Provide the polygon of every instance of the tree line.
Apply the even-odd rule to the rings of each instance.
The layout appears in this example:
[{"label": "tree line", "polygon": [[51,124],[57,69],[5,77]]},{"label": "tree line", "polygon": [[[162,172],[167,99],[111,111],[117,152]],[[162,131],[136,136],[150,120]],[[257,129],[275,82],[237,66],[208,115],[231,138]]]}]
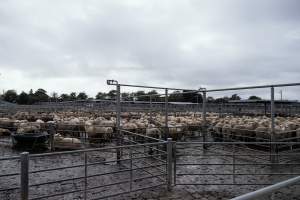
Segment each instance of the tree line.
[{"label": "tree line", "polygon": [[[98,92],[95,97],[90,97],[84,92],[79,92],[78,94],[75,92],[71,92],[70,94],[64,93],[58,96],[58,93],[54,92],[48,95],[46,90],[40,88],[35,91],[31,90],[27,93],[23,91],[19,94],[14,90],[8,90],[0,97],[5,101],[18,104],[25,105],[29,105],[41,102],[62,102],[66,101],[87,100],[94,100],[92,99],[101,100],[111,100],[116,99],[117,94],[116,90],[111,90],[108,92]],[[164,96],[158,94],[158,92],[154,90],[147,92],[141,90],[136,92],[125,92],[121,93],[122,100],[129,101],[148,101],[152,100],[154,102],[164,101]],[[168,101],[173,102],[184,102],[201,103],[203,102],[203,98],[201,93],[186,91],[181,92],[179,91],[175,91],[169,94]],[[230,100],[241,100],[241,98],[238,94],[234,94],[230,97],[226,96],[222,97],[216,99],[210,96],[206,98],[208,102],[223,103],[227,102]],[[261,100],[261,98],[257,96],[251,96],[247,99],[254,100]]]}]

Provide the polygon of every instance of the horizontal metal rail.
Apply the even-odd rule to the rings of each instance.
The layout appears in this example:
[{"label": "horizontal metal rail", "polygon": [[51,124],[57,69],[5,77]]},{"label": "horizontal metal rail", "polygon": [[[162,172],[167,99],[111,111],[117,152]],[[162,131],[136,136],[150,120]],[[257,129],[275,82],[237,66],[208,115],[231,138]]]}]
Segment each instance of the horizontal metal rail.
[{"label": "horizontal metal rail", "polygon": [[238,87],[227,88],[215,89],[210,89],[206,90],[206,92],[210,92],[227,91],[238,90],[253,89],[266,88],[275,87],[273,88],[278,87],[285,87],[296,86],[300,86],[300,83],[289,83],[285,84],[278,84],[266,85],[254,86]]},{"label": "horizontal metal rail", "polygon": [[225,142],[227,141],[221,142],[202,142],[198,141],[200,142],[176,142],[176,145],[182,145],[187,144],[191,145],[198,144],[210,144],[227,145],[231,145],[229,144],[233,145],[246,144],[288,144],[286,145],[295,144],[299,144],[300,146],[300,142],[292,142],[294,141],[288,142]]},{"label": "horizontal metal rail", "polygon": [[2,188],[1,187],[0,192],[12,190],[17,190],[21,188],[19,187],[13,187],[9,188]]},{"label": "horizontal metal rail", "polygon": [[131,132],[132,131],[128,131],[126,130],[122,129],[119,131],[123,132],[137,136],[140,136],[145,138],[148,139],[161,142],[166,142],[163,140],[155,138],[140,134]]},{"label": "horizontal metal rail", "polygon": [[[252,180],[248,180],[248,177],[261,179],[264,176],[277,178],[299,176],[300,172],[295,172],[289,167],[300,166],[300,162],[292,162],[287,163],[283,162],[263,161],[263,162],[256,160],[248,162],[244,160],[245,156],[252,158],[257,158],[267,156],[269,160],[270,156],[283,157],[297,157],[300,153],[300,152],[293,152],[289,153],[285,152],[273,152],[267,153],[260,150],[249,149],[246,144],[255,145],[259,144],[264,145],[274,145],[281,146],[295,144],[300,144],[299,142],[242,142],[238,141],[222,142],[209,142],[195,141],[193,142],[176,142],[175,150],[176,152],[174,166],[174,185],[214,186],[266,186],[274,184],[274,180],[271,179],[267,181],[256,182]],[[188,181],[183,177],[202,177],[203,181]],[[229,181],[221,182],[216,180],[212,182],[210,177],[223,177],[222,180],[228,178]],[[203,149],[203,144],[210,144],[212,148],[218,145],[220,148]],[[274,170],[276,166],[287,167],[287,170],[280,171]],[[192,159],[185,161],[186,157],[191,157],[199,159],[194,162]],[[219,156],[222,160],[214,160],[214,162],[208,163],[213,159],[218,159]],[[249,171],[248,166],[251,170],[254,166],[255,171]],[[212,171],[206,172],[207,168],[213,169]],[[190,149],[194,149],[192,151],[190,154]],[[179,160],[181,156],[183,160]],[[217,166],[216,170],[213,166]],[[221,165],[223,169],[219,169]],[[195,166],[192,168],[189,166]],[[259,169],[255,167],[257,165]]]},{"label": "horizontal metal rail", "polygon": [[61,152],[44,153],[42,154],[32,154],[31,153],[30,158],[41,157],[56,155],[72,154],[88,152],[99,151],[108,150],[123,149],[135,147],[149,146],[153,146],[165,144],[167,142],[157,142],[155,143],[148,143],[132,145],[119,146],[111,147],[105,147],[95,148],[80,150],[67,151]]},{"label": "horizontal metal rail", "polygon": [[59,196],[63,196],[63,195],[75,193],[82,192],[85,190],[83,189],[76,189],[78,190],[74,190],[60,193],[56,193],[51,195],[47,195],[33,198],[30,198],[30,200],[35,200],[49,198]]},{"label": "horizontal metal rail", "polygon": [[81,165],[75,165],[62,167],[52,168],[39,170],[29,171],[30,174],[38,173],[43,172],[48,172],[57,170],[70,169],[82,167],[86,166],[83,164],[79,164]]},{"label": "horizontal metal rail", "polygon": [[20,173],[11,173],[7,174],[2,174],[1,173],[0,178],[2,177],[15,176],[20,175]]},{"label": "horizontal metal rail", "polygon": [[[111,172],[103,173],[91,174],[93,175],[86,176],[86,178],[90,178],[98,176],[102,176],[107,175],[121,173],[128,172],[132,170],[140,170],[148,168],[163,166],[167,165],[165,164],[157,164],[159,165],[154,165],[143,167],[139,167],[131,169],[120,170]],[[45,183],[40,183],[29,185],[29,187],[42,186],[40,185],[54,184],[56,183],[69,181],[73,180],[77,180],[85,178],[85,176],[79,176],[81,177],[76,177],[72,178],[62,179],[53,181],[43,182]]]},{"label": "horizontal metal rail", "polygon": [[209,92],[228,91],[239,90],[254,89],[276,87],[285,87],[296,86],[300,86],[300,83],[295,83],[277,84],[262,85],[254,86],[236,87],[227,88],[213,89],[209,89],[201,88],[200,90],[188,89],[171,88],[165,87],[158,87],[150,86],[138,85],[124,84],[120,84],[117,81],[113,82],[107,82],[108,85],[116,85],[128,87],[148,88],[155,89],[159,89],[178,90],[183,90],[199,92]]},{"label": "horizontal metal rail", "polygon": [[20,156],[12,156],[10,157],[0,157],[0,161],[9,160],[15,160],[20,159]]},{"label": "horizontal metal rail", "polygon": [[197,186],[268,186],[273,184],[269,183],[178,183],[177,181],[176,185],[184,185],[188,186],[192,185]]},{"label": "horizontal metal rail", "polygon": [[215,176],[213,175],[219,176],[217,175],[222,176],[231,175],[248,176],[252,175],[254,176],[259,175],[257,176],[272,175],[300,175],[300,173],[178,173],[177,176]]},{"label": "horizontal metal rail", "polygon": [[[284,153],[277,153],[279,154],[273,153],[268,153],[270,154],[264,153],[251,153],[247,154],[236,154],[234,155],[238,157],[249,156],[268,156],[272,155],[281,156],[291,156],[300,155],[300,153],[294,153],[290,154]],[[222,156],[226,157],[228,156],[232,157],[232,154],[204,154],[198,153],[200,154],[191,153],[193,154],[183,153],[179,153],[175,155],[180,156],[198,156],[213,157],[211,156],[215,157],[220,156],[220,157]]]},{"label": "horizontal metal rail", "polygon": [[300,165],[300,163],[176,163],[176,165],[181,166],[189,165],[200,166],[230,166],[234,165],[239,166],[265,166],[263,165],[269,166],[287,166]]},{"label": "horizontal metal rail", "polygon": [[105,199],[103,198],[107,199],[105,198],[109,199],[109,198],[125,194],[128,194],[132,192],[136,192],[138,191],[150,189],[162,186],[165,186],[165,183],[161,183],[163,184],[152,185],[152,186],[143,187],[129,191],[117,193],[111,195],[99,197],[91,199],[92,200]]},{"label": "horizontal metal rail", "polygon": [[[136,141],[124,138],[121,139],[135,144],[142,144],[140,142],[136,142]],[[166,152],[161,150],[154,147],[147,147],[149,148],[156,151],[164,153],[166,153]]]},{"label": "horizontal metal rail", "polygon": [[100,188],[105,187],[116,185],[128,183],[131,181],[134,182],[136,181],[148,179],[155,178],[162,176],[164,176],[167,174],[163,173],[161,174],[148,176],[140,177],[142,178],[131,179],[133,180],[125,179],[127,180],[117,182],[104,185],[90,187],[86,189],[88,190],[91,190]]},{"label": "horizontal metal rail", "polygon": [[187,89],[177,88],[161,87],[152,86],[138,85],[123,84],[119,84],[118,82],[113,82],[115,83],[111,82],[110,83],[108,82],[106,83],[109,85],[118,85],[124,87],[133,87],[142,88],[157,89],[161,89],[176,90],[176,91],[179,90],[197,91],[204,91],[202,90]]},{"label": "horizontal metal rail", "polygon": [[232,199],[233,200],[251,200],[256,199],[263,196],[271,194],[283,188],[285,188],[289,186],[295,185],[296,183],[300,182],[300,176],[299,176],[292,178],[278,183],[261,189],[243,195]]}]

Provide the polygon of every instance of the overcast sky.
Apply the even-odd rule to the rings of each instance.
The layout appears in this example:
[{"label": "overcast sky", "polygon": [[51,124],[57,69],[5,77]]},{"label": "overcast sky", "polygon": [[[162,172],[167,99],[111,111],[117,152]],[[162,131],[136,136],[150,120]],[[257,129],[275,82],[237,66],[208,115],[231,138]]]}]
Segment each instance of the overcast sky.
[{"label": "overcast sky", "polygon": [[[300,0],[253,0],[249,1],[233,0],[222,1],[218,0],[158,0],[136,1],[112,0],[51,0],[47,1],[43,0],[0,0],[0,90],[15,89],[19,92],[31,89],[44,88],[50,93],[54,91],[58,93],[76,91],[74,92],[86,91],[91,97],[99,91],[107,91],[114,88],[106,85],[106,79],[115,79],[122,83],[175,87],[195,89],[201,87],[214,88],[277,83],[300,82]],[[299,98],[300,87],[284,91],[284,96],[291,98]],[[254,94],[265,95],[267,90],[262,91],[245,93],[243,95]]]}]

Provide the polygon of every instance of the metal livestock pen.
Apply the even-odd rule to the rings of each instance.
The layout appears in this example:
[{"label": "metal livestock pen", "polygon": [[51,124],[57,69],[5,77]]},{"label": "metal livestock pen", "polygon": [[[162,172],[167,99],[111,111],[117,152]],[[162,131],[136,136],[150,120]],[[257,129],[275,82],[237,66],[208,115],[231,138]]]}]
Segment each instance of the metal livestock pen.
[{"label": "metal livestock pen", "polygon": [[[185,89],[120,84],[115,81],[109,80],[107,84],[116,86],[117,96],[116,101],[107,105],[116,116],[116,131],[117,141],[115,146],[64,152],[56,152],[29,155],[25,152],[19,156],[0,158],[6,168],[1,168],[0,194],[3,199],[15,198],[20,194],[22,199],[31,199],[56,198],[61,195],[68,199],[80,198],[89,199],[110,198],[114,196],[121,195],[164,185],[170,190],[175,190],[180,187],[193,186],[197,189],[207,190],[212,186],[219,190],[233,186],[239,186],[239,190],[231,187],[232,197],[254,190],[265,185],[271,185],[294,176],[300,175],[300,166],[298,146],[300,142],[295,140],[285,141],[278,141],[275,134],[275,111],[274,88],[279,87],[299,86],[300,83],[232,88],[209,90],[205,89],[197,90],[188,90],[188,92],[200,92],[203,96],[203,104],[190,104],[186,110],[177,104],[170,104],[168,98],[170,90],[187,90]],[[207,102],[207,93],[213,92],[243,90],[258,88],[270,88],[270,107],[269,112],[271,120],[270,141],[215,141],[210,137],[209,126],[207,119],[207,111],[212,109]],[[121,101],[121,87],[133,87],[159,89],[164,90],[165,103],[148,102],[150,107],[147,112],[157,111],[163,113],[165,121],[161,127],[164,131],[162,140],[144,135],[138,132],[123,129],[121,122],[122,112],[127,112],[131,107],[135,111],[143,112],[143,106]],[[171,114],[188,110],[197,112],[204,122],[197,129],[200,135],[197,140],[177,141],[171,141],[169,131],[169,119]],[[52,160],[54,167],[44,166],[42,161],[51,160],[51,156],[58,156],[62,163],[67,165],[58,165],[57,160]],[[262,145],[269,146],[269,152],[251,148],[251,145]],[[92,103],[87,105],[81,102],[78,110],[93,110]],[[290,147],[280,153],[277,148],[281,145]],[[224,116],[235,112],[228,108],[226,112],[221,111]],[[282,194],[276,194],[271,197],[283,199]],[[42,178],[46,178],[46,182],[38,182]],[[58,186],[48,187],[46,186],[58,183]],[[74,159],[70,154],[75,154],[78,158]],[[300,195],[295,189],[293,195]],[[67,110],[73,107],[64,106]],[[109,182],[109,180],[116,180],[116,182]],[[18,166],[13,169],[9,166]],[[72,174],[77,176],[69,178]],[[148,187],[135,187],[144,185]],[[50,106],[43,107],[47,110]],[[9,160],[15,160],[14,164]],[[112,163],[108,167],[106,163]],[[148,183],[148,179],[154,179]],[[95,155],[91,152],[100,153]],[[70,163],[71,158],[75,161]],[[52,180],[47,179],[50,175]],[[28,162],[33,163],[28,166]]]}]

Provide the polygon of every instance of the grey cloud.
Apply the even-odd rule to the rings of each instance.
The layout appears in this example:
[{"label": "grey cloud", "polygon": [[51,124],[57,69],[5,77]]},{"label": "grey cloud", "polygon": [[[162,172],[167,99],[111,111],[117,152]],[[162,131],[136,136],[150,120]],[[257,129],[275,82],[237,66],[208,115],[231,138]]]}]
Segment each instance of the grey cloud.
[{"label": "grey cloud", "polygon": [[[125,83],[195,88],[202,86],[213,88],[229,86],[250,85],[270,83],[297,82],[299,78],[300,26],[299,1],[292,0],[282,1],[260,0],[252,1],[198,1],[194,0],[184,1],[75,1],[64,1],[25,1],[1,1],[0,6],[0,66],[2,74],[19,72],[25,79],[18,80],[19,85],[17,89],[22,90],[23,81],[31,80],[34,86],[42,83],[35,78],[49,80],[42,86],[49,90],[56,90],[54,86],[50,84],[51,80],[64,80],[68,82],[82,79],[85,84],[90,80],[90,84],[86,86],[81,86],[80,90],[84,89],[93,96],[98,88],[107,90],[105,83],[106,78],[113,78]],[[78,90],[78,85],[74,84],[61,85],[60,90]],[[90,88],[94,83],[96,88]],[[9,85],[6,81],[5,88]]]}]

